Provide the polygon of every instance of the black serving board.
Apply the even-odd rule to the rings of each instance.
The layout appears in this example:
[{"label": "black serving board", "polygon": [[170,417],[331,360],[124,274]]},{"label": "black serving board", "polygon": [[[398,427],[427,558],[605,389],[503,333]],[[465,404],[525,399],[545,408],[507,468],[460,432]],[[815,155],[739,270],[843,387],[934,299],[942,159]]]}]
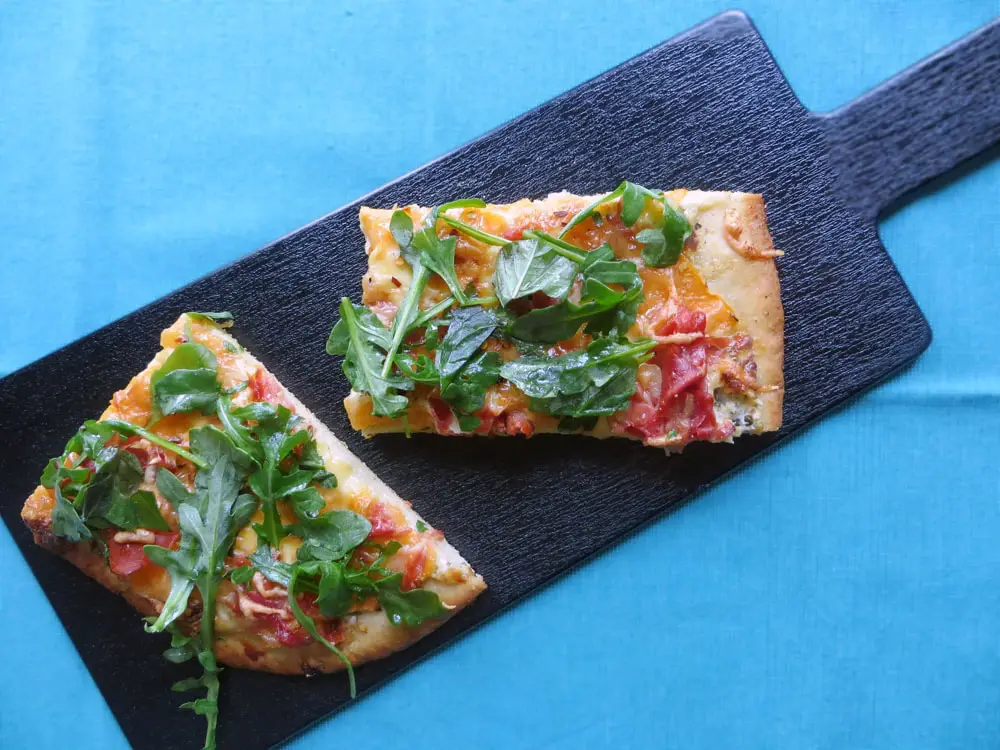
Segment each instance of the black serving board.
[{"label": "black serving board", "polygon": [[[204,722],[175,708],[182,701],[168,687],[185,669],[162,662],[163,640],[144,634],[129,606],[34,544],[18,515],[48,456],[56,454],[83,419],[99,414],[114,391],[124,386],[158,348],[158,332],[184,310],[231,309],[237,317],[236,334],[381,477],[441,529],[491,585],[475,604],[410,650],[358,669],[359,689],[367,691],[667,511],[673,510],[705,487],[912,361],[930,342],[930,329],[878,239],[875,217],[904,194],[1000,141],[1000,26],[995,22],[835,113],[819,116],[801,107],[747,16],[732,11],[712,19],[399,180],[0,381],[1,514],[132,745],[143,747],[200,747]],[[366,442],[350,429],[341,402],[348,390],[338,362],[324,354],[324,342],[342,294],[357,298],[366,261],[356,215],[360,204],[435,203],[467,195],[502,202],[562,189],[591,194],[608,189],[625,177],[646,185],[760,192],[766,197],[772,237],[787,254],[779,264],[787,322],[785,427],[775,435],[737,440],[734,445],[695,445],[676,458],[631,442],[559,436],[497,440],[386,436]],[[279,742],[349,702],[343,675],[306,680],[230,670],[224,676],[219,746],[249,750]]]}]

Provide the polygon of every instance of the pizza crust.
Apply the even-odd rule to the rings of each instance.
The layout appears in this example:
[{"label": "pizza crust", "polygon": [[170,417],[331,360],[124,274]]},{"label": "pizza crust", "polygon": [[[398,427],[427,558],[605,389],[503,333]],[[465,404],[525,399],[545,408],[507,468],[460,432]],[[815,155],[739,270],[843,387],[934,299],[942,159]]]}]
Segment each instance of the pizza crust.
[{"label": "pizza crust", "polygon": [[[698,241],[695,250],[689,256],[712,291],[724,299],[736,315],[742,328],[753,338],[753,347],[761,389],[759,418],[752,432],[757,433],[777,430],[781,426],[784,389],[783,367],[784,353],[784,314],[780,296],[780,284],[774,259],[776,252],[767,227],[764,199],[758,194],[694,192],[682,196],[678,202],[695,230]],[[740,228],[737,240],[732,242],[733,232],[727,229],[727,222]]]}]

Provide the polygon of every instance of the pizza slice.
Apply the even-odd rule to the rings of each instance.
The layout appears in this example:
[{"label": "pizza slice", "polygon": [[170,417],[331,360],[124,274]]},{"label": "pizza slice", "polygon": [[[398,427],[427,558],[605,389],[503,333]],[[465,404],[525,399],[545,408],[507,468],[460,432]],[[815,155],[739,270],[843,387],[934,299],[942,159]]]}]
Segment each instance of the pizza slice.
[{"label": "pizza slice", "polygon": [[418,640],[475,599],[486,585],[444,537],[388,488],[224,329],[232,316],[188,313],[161,334],[162,351],[114,397],[100,420],[85,423],[60,456],[49,461],[39,485],[23,506],[22,516],[38,543],[66,559],[107,588],[122,595],[151,622],[147,629],[174,633],[169,660],[197,659],[205,673],[177,687],[206,691],[189,706],[210,720],[206,746],[214,744],[219,664],[305,676],[347,669],[354,694],[353,666],[386,655]]},{"label": "pizza slice", "polygon": [[431,208],[360,209],[369,265],[363,281],[362,307],[343,299],[340,319],[329,337],[327,352],[344,356],[344,370],[353,388],[344,403],[353,427],[368,436],[384,432],[431,432],[443,435],[525,435],[558,432],[636,439],[674,453],[695,440],[716,442],[779,429],[782,419],[784,318],[773,244],[767,226],[763,198],[756,194],[675,190],[662,193],[626,181],[606,196],[578,196],[563,192],[500,206],[466,199]]}]

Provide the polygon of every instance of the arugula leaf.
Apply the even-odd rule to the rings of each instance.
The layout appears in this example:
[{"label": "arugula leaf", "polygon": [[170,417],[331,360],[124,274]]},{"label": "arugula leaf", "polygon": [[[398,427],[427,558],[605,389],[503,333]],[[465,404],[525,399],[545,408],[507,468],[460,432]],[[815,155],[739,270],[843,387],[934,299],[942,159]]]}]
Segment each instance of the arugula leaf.
[{"label": "arugula leaf", "polygon": [[380,605],[393,625],[415,627],[427,620],[443,616],[448,610],[435,592],[425,589],[414,589],[406,591],[401,591],[402,573],[395,573],[376,582],[376,596]]},{"label": "arugula leaf", "polygon": [[550,399],[539,399],[532,402],[533,407],[552,415],[579,419],[584,418],[611,415],[627,407],[636,388],[637,366],[631,362],[601,371],[596,368],[590,372],[594,376],[584,389],[574,393],[561,393]]},{"label": "arugula leaf", "polygon": [[299,566],[293,570],[288,586],[288,599],[289,607],[299,624],[316,640],[337,656],[344,663],[348,673],[351,698],[356,697],[356,685],[353,667],[350,661],[339,649],[320,634],[313,619],[304,613],[298,603],[296,596],[296,586],[299,576],[302,570]]},{"label": "arugula leaf", "polygon": [[556,252],[552,245],[538,239],[529,238],[507,244],[498,252],[493,280],[494,292],[501,305],[505,307],[513,300],[528,296],[539,291],[553,298],[564,300],[571,288],[578,271],[576,264]]},{"label": "arugula leaf", "polygon": [[[342,368],[354,390],[370,394],[373,404],[373,415],[393,417],[405,412],[409,403],[407,397],[397,391],[412,388],[412,383],[404,378],[390,375],[392,360],[405,332],[404,328],[399,328],[400,334],[396,335],[397,328],[394,322],[394,333],[387,353],[384,358],[368,337],[364,336],[354,307],[346,296],[340,301],[341,319],[345,326],[349,342]],[[405,309],[401,307],[396,319],[398,322]],[[335,345],[340,346],[339,334]]]},{"label": "arugula leaf", "polygon": [[[354,305],[353,309],[356,326],[365,339],[382,349],[388,351],[392,342],[390,331],[386,329],[379,318],[368,308],[362,305]],[[331,355],[347,355],[350,347],[350,332],[347,323],[342,315],[332,329],[326,344],[326,352]]]},{"label": "arugula leaf", "polygon": [[442,390],[453,380],[458,373],[478,352],[497,327],[497,320],[490,312],[480,307],[456,309],[445,336],[435,352],[435,362],[441,380]]},{"label": "arugula leaf", "polygon": [[371,523],[364,516],[347,510],[333,510],[315,518],[301,517],[298,523],[291,526],[289,530],[304,540],[297,553],[297,561],[331,561],[343,558],[367,538],[372,528]]},{"label": "arugula leaf", "polygon": [[170,527],[159,511],[155,496],[152,492],[141,490],[133,493],[129,498],[120,495],[113,499],[105,515],[106,520],[116,527],[127,530],[142,528],[157,531],[171,531]]},{"label": "arugula leaf", "polygon": [[228,576],[232,583],[240,585],[247,585],[253,578],[255,571],[252,566],[241,566],[233,568],[228,572]]},{"label": "arugula leaf", "polygon": [[194,411],[210,414],[214,413],[219,386],[217,379],[217,361],[215,355],[204,345],[194,342],[187,342],[176,347],[160,368],[151,375],[150,386],[153,405],[159,414],[164,415]]},{"label": "arugula leaf", "polygon": [[[439,238],[433,224],[413,233],[409,248],[419,254],[419,261],[422,265],[441,277],[460,304],[464,304],[467,298],[457,275],[455,267],[455,252],[457,241],[456,237]],[[412,264],[411,259],[404,254],[405,259]]]},{"label": "arugula leaf", "polygon": [[316,603],[325,617],[341,617],[348,613],[353,601],[353,592],[348,584],[343,565],[330,564],[323,566],[318,588]]},{"label": "arugula leaf", "polygon": [[651,267],[664,267],[674,265],[680,256],[686,241],[693,231],[684,214],[673,207],[664,196],[662,201],[663,209],[662,223],[659,228],[645,229],[636,234],[636,239],[645,245],[641,253],[644,263]]},{"label": "arugula leaf", "polygon": [[85,427],[92,429],[103,428],[109,436],[116,433],[123,436],[139,436],[158,446],[183,458],[199,468],[207,468],[207,464],[203,460],[184,449],[164,438],[144,428],[119,420],[105,420],[100,422],[86,422]]},{"label": "arugula leaf", "polygon": [[[590,290],[592,299],[582,299],[579,305],[569,300],[544,308],[533,310],[515,319],[505,330],[513,337],[529,342],[553,343],[573,337],[582,325],[587,324],[587,333],[606,333],[614,330],[624,333],[621,327],[633,307],[638,308],[637,300],[641,302],[641,287],[623,292],[617,292],[603,285],[597,286],[591,285]],[[614,313],[619,306],[628,304],[624,316],[608,315],[604,313]]]},{"label": "arugula leaf", "polygon": [[86,526],[74,507],[63,495],[61,488],[58,484],[54,486],[55,502],[52,513],[52,532],[56,535],[67,539],[72,542],[92,539],[91,530]]},{"label": "arugula leaf", "polygon": [[199,470],[195,478],[195,492],[182,495],[176,486],[162,478],[163,470],[157,475],[158,485],[162,482],[176,503],[181,532],[180,547],[175,551],[152,545],[145,546],[144,551],[152,562],[167,569],[171,577],[171,591],[160,615],[148,630],[158,632],[168,627],[186,608],[191,591],[197,586],[202,598],[202,612],[197,649],[198,660],[203,669],[203,676],[177,682],[172,689],[179,691],[203,688],[207,696],[182,705],[207,718],[205,748],[214,748],[218,709],[219,669],[214,657],[216,596],[223,571],[223,563],[240,529],[248,523],[257,506],[257,500],[252,495],[239,493],[246,477],[245,454],[220,430],[208,426],[192,429],[189,434],[192,448],[210,462],[210,468]]},{"label": "arugula leaf", "polygon": [[436,350],[433,367],[429,367],[429,360],[423,363],[424,371],[418,374],[424,377],[436,372],[442,399],[452,407],[458,417],[463,431],[470,431],[478,426],[479,420],[470,417],[471,413],[482,407],[485,400],[486,389],[499,379],[499,355],[494,352],[482,352],[481,348],[494,332],[498,324],[495,314],[480,307],[460,308],[453,315],[445,336]]},{"label": "arugula leaf", "polygon": [[[139,528],[169,531],[169,526],[157,509],[155,497],[151,493],[138,490],[143,478],[143,470],[137,458],[131,453],[114,446],[104,446],[114,433],[105,423],[86,423],[68,445],[68,452],[48,465],[42,479],[43,485],[49,482],[57,497],[53,512],[53,533],[75,541],[94,538],[89,529],[100,529],[112,526],[128,530]],[[71,452],[79,454],[72,466],[65,466]],[[92,470],[81,466],[82,460],[94,461]]]},{"label": "arugula leaf", "polygon": [[260,544],[249,559],[255,570],[261,572],[265,578],[287,589],[290,583],[293,565],[276,560],[272,550],[267,544]]},{"label": "arugula leaf", "polygon": [[603,204],[618,198],[625,192],[626,187],[629,183],[626,181],[620,184],[615,190],[598,198],[582,210],[571,219],[562,230],[558,236],[561,239],[576,226],[594,214],[595,210]]},{"label": "arugula leaf", "polygon": [[631,287],[641,283],[636,266],[633,262],[625,260],[617,260],[610,245],[605,243],[588,253],[579,267],[585,282],[593,280],[606,284],[619,284],[625,287]]},{"label": "arugula leaf", "polygon": [[221,312],[187,312],[186,315],[190,318],[210,322],[218,325],[224,328],[231,326],[234,321],[234,317],[232,313],[227,311]]},{"label": "arugula leaf", "polygon": [[399,246],[401,255],[412,268],[412,277],[406,295],[393,320],[391,341],[382,366],[381,374],[383,378],[389,376],[398,350],[406,334],[413,326],[419,314],[419,302],[432,272],[440,276],[449,288],[454,299],[462,306],[469,302],[455,271],[455,248],[457,241],[455,237],[438,238],[436,226],[441,213],[451,208],[470,207],[481,207],[486,204],[480,199],[462,199],[443,204],[432,209],[427,216],[420,230],[415,230],[412,220],[404,210],[395,210],[390,219],[390,231]]},{"label": "arugula leaf", "polygon": [[633,342],[627,340],[597,339],[585,350],[574,351],[555,357],[524,356],[506,363],[501,368],[501,376],[510,381],[531,398],[532,409],[557,416],[580,418],[611,414],[624,408],[635,391],[638,365],[649,357],[656,343],[648,340]]},{"label": "arugula leaf", "polygon": [[441,390],[442,399],[454,409],[459,420],[459,425],[463,432],[469,432],[478,426],[480,420],[462,419],[483,407],[487,388],[498,381],[500,374],[500,355],[496,352],[480,352],[463,367],[457,373]]},{"label": "arugula leaf", "polygon": [[622,222],[627,226],[633,226],[645,208],[647,196],[643,188],[633,183],[626,181],[623,189],[621,203],[621,216]]}]

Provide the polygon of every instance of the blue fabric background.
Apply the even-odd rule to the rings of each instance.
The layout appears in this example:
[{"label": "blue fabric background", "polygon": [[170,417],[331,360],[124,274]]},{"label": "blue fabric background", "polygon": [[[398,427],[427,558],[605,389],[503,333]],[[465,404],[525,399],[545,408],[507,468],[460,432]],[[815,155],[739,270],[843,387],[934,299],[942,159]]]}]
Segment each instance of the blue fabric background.
[{"label": "blue fabric background", "polygon": [[[384,745],[400,733],[407,748],[994,748],[1000,745],[1000,484],[996,456],[1000,423],[1000,350],[995,335],[1000,284],[1000,163],[994,162],[905,207],[882,224],[883,240],[932,323],[935,342],[915,368],[820,424],[771,456],[295,741],[296,749]],[[398,2],[228,3],[26,2],[0,5],[0,372],[9,372],[399,175],[721,10],[721,2]],[[805,105],[821,111],[839,105],[1000,13],[998,0],[871,2],[864,0],[743,2]],[[125,740],[7,532],[0,529],[0,747],[123,748]]]}]

